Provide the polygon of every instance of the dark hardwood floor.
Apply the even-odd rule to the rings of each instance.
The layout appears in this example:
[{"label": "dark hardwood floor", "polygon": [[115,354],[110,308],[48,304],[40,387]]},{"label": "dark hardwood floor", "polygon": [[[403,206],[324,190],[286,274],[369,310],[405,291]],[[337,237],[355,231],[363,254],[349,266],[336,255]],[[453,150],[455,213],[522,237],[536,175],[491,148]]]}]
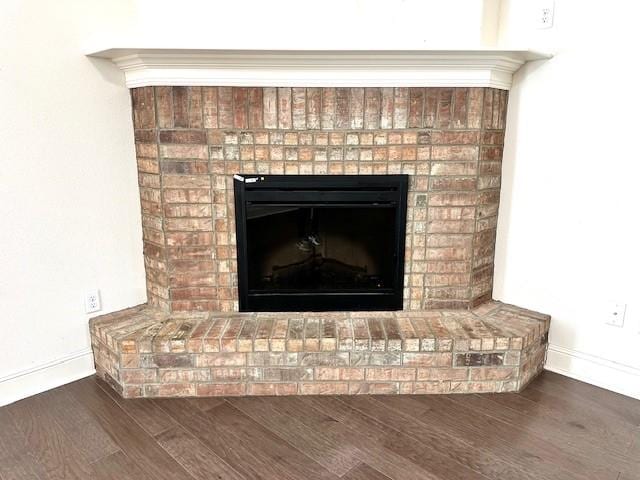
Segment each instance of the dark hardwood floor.
[{"label": "dark hardwood floor", "polygon": [[282,479],[408,480],[413,479],[467,480],[478,479],[565,479],[640,480],[640,402],[556,374],[545,372],[521,394],[498,394],[446,396],[385,396],[132,400],[123,400],[94,376],[0,408],[0,479],[223,479],[227,480]]}]

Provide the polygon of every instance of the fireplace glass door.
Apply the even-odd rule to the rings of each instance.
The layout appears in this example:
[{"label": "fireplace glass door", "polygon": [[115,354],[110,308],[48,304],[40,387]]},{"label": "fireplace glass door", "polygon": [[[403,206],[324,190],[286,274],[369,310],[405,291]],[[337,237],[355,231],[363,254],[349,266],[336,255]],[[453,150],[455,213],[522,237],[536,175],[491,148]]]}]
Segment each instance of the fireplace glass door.
[{"label": "fireplace glass door", "polygon": [[238,269],[241,310],[253,311],[397,309],[402,308],[402,277],[406,208],[406,176],[376,176],[367,181],[368,177],[308,176],[249,177],[239,176],[236,180],[236,207],[238,247]]}]

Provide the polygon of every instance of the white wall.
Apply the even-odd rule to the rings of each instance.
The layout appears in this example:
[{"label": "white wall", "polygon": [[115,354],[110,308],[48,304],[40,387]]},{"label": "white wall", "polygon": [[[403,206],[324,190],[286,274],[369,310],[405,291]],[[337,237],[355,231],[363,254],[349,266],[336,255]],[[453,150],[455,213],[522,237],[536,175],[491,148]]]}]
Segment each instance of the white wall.
[{"label": "white wall", "polygon": [[121,76],[107,61],[87,59],[83,54],[88,40],[102,28],[102,24],[121,25],[128,16],[118,2],[3,0],[0,15],[0,196],[0,405],[93,373],[87,324],[89,316],[84,313],[83,297],[87,288],[101,288],[104,312],[125,308],[145,301],[140,215],[129,97]]},{"label": "white wall", "polygon": [[[500,41],[507,45],[521,44],[555,51],[554,59],[528,64],[517,73],[509,102],[496,261],[495,298],[552,314],[548,368],[640,399],[640,201],[638,184],[640,177],[640,158],[637,147],[640,104],[636,59],[640,37],[637,26],[640,10],[638,3],[620,0],[603,3],[576,0],[555,0],[555,25],[549,30],[532,29],[530,5],[537,3],[526,0],[503,0],[500,22]],[[611,300],[628,304],[624,328],[608,327],[605,323]]]},{"label": "white wall", "polygon": [[232,1],[198,0],[136,0],[129,2],[133,5],[131,17],[132,28],[121,33],[114,43],[113,35],[95,39],[93,51],[121,46],[126,47],[242,49],[370,49],[462,48],[495,42],[499,0],[331,0],[311,1],[289,0],[236,0]]}]

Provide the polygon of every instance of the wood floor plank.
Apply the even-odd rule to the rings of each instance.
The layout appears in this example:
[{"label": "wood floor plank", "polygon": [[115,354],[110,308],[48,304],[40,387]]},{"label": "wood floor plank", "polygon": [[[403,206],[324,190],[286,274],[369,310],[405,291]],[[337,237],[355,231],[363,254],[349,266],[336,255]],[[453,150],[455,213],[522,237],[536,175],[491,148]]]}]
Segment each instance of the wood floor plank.
[{"label": "wood floor plank", "polygon": [[66,433],[42,407],[37,397],[32,397],[5,407],[8,413],[12,416],[14,423],[26,440],[25,448],[30,451],[33,463],[39,465],[38,474],[44,480],[83,479],[90,478],[93,474],[91,467],[81,453],[69,439]]},{"label": "wood floor plank", "polygon": [[154,437],[162,432],[176,426],[175,422],[150,399],[124,399],[113,390],[110,386],[100,379],[96,379],[96,382],[103,391],[142,428],[150,435]]},{"label": "wood floor plank", "polygon": [[14,423],[6,408],[0,408],[0,477],[3,480],[41,480],[42,477],[37,473],[37,466],[27,447],[26,439],[17,428]]},{"label": "wood floor plank", "polygon": [[457,404],[452,397],[438,397],[429,402],[420,399],[424,404],[441,411],[445,411],[473,421],[478,426],[485,425],[484,429],[493,427],[496,440],[508,440],[504,443],[498,442],[495,447],[502,449],[506,452],[511,451],[516,447],[532,455],[538,456],[551,463],[556,467],[585,478],[602,479],[615,478],[610,466],[598,461],[599,456],[593,457],[585,454],[579,449],[572,448],[547,433],[539,435],[530,431],[526,432],[521,429],[515,429],[507,423],[482,414],[478,415],[477,411],[459,404],[460,408],[452,409],[451,404]]},{"label": "wood floor plank", "polygon": [[96,480],[154,480],[148,475],[122,451],[118,452],[103,458],[99,460],[92,465],[94,471]]},{"label": "wood floor plank", "polygon": [[[633,432],[629,431],[621,431],[612,427],[606,420],[575,407],[568,408],[566,404],[551,401],[546,397],[540,402],[520,394],[482,394],[482,398],[497,404],[499,409],[512,410],[531,420],[540,418],[557,425],[561,425],[564,431],[577,437],[583,436],[593,443],[594,437],[603,441],[603,448],[610,448],[617,451],[622,445],[627,445]],[[509,411],[504,414],[509,416]]]},{"label": "wood floor plank", "polygon": [[538,473],[516,468],[513,464],[495,457],[490,450],[472,445],[463,439],[448,434],[437,428],[427,428],[413,417],[380,402],[376,401],[374,397],[358,396],[341,400],[376,421],[405,434],[425,445],[431,450],[439,453],[452,462],[461,464],[472,470],[492,479],[515,478],[534,480],[541,478]]},{"label": "wood floor plank", "polygon": [[247,477],[242,475],[230,466],[192,435],[186,431],[181,427],[177,425],[161,433],[156,438],[157,442],[196,479],[203,480],[219,479],[220,480],[247,480]]},{"label": "wood floor plank", "polygon": [[54,389],[34,398],[40,408],[49,412],[61,429],[65,431],[69,439],[84,456],[90,464],[91,463],[120,451],[120,449],[106,432],[102,428],[88,410],[65,389]]},{"label": "wood floor plank", "polygon": [[562,392],[551,384],[545,385],[544,388],[537,388],[535,382],[530,387],[517,394],[518,395],[555,411],[562,415],[577,415],[584,418],[588,418],[595,423],[599,422],[602,426],[602,430],[610,430],[609,436],[617,434],[628,437],[638,426],[629,422],[616,413],[599,407],[581,397]]},{"label": "wood floor plank", "polygon": [[292,416],[287,412],[278,407],[287,400],[283,399],[276,401],[272,399],[267,400],[257,397],[234,398],[229,400],[232,405],[299,450],[340,477],[359,464],[363,453],[358,449],[337,441],[326,435],[320,430],[309,427]]},{"label": "wood floor plank", "polygon": [[[461,479],[474,479],[487,478],[462,465],[453,463],[447,458],[418,442],[414,439],[394,429],[388,428],[349,406],[336,398],[321,397],[287,398],[286,400],[292,404],[302,404],[302,407],[287,409],[288,414],[294,415],[318,429],[332,433],[339,440],[346,444],[350,443],[359,447],[364,455],[362,461],[391,478],[405,479],[412,478],[439,478],[448,480]],[[305,404],[313,408],[304,408]]]},{"label": "wood floor plank", "polygon": [[198,398],[189,398],[188,401],[193,405],[202,411],[205,412],[211,409],[224,403],[224,398],[216,397],[202,397]]},{"label": "wood floor plank", "polygon": [[365,464],[360,464],[351,470],[344,476],[343,475],[343,480],[392,480],[387,476],[382,474],[369,466]]},{"label": "wood floor plank", "polygon": [[528,415],[514,409],[505,407],[499,403],[492,401],[490,396],[480,395],[455,395],[449,399],[474,411],[494,418],[511,425],[516,429],[524,433],[536,435],[572,455],[580,456],[600,470],[605,471],[615,464],[620,470],[631,475],[635,475],[640,479],[640,458],[634,459],[626,455],[626,449],[629,444],[629,440],[612,445],[605,442],[594,444],[593,439],[598,437],[586,427],[578,428],[572,422],[547,412],[534,416]]},{"label": "wood floor plank", "polygon": [[266,461],[277,457],[288,474],[295,478],[305,478],[312,474],[314,478],[334,479],[338,477],[305,455],[301,455],[299,451],[230,405],[226,404],[207,411],[207,415],[213,422],[226,428],[227,432],[232,433],[248,445],[252,445],[253,451],[260,450]]},{"label": "wood floor plank", "polygon": [[251,450],[233,436],[227,435],[224,429],[217,425],[201,410],[193,408],[192,404],[185,399],[167,399],[165,400],[155,400],[180,426],[190,433],[230,466],[247,478],[264,479],[278,478],[279,471],[268,464],[263,467],[263,463],[259,458],[255,458]]},{"label": "wood floor plank", "polygon": [[462,408],[455,408],[452,403],[445,409],[438,396],[428,396],[431,401],[425,402],[423,396],[377,397],[380,402],[414,417],[428,428],[439,429],[461,438],[475,446],[489,449],[492,455],[507,463],[511,463],[526,472],[534,472],[542,478],[552,480],[593,478],[591,474],[585,475],[566,468],[566,459],[559,456],[542,442],[521,436],[518,431],[504,427],[498,421],[467,412]]},{"label": "wood floor plank", "polygon": [[571,396],[594,406],[599,410],[605,411],[629,423],[634,426],[640,426],[640,403],[635,399],[591,385],[548,371],[544,371],[541,375],[534,380],[530,385],[531,388],[538,389],[548,392],[552,392],[565,396],[571,395]]},{"label": "wood floor plank", "polygon": [[213,408],[206,412],[195,409],[187,400],[157,400],[159,405],[190,433],[237,471],[249,479],[295,479],[300,478],[337,479],[338,477],[298,451],[269,431],[226,403]]},{"label": "wood floor plank", "polygon": [[144,430],[111,399],[98,385],[92,377],[67,385],[72,395],[79,401],[84,404],[95,417],[104,430],[109,434],[129,458],[155,479],[188,479],[192,478],[183,468],[158,445],[154,438]]}]

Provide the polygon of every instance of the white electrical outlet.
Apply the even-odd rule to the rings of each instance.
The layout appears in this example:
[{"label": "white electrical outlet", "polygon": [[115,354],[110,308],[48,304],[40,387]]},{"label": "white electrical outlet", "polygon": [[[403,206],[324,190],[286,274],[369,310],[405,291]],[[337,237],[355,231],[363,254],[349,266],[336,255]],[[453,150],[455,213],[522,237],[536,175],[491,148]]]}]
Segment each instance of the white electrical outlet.
[{"label": "white electrical outlet", "polygon": [[553,27],[554,9],[554,0],[539,0],[536,4],[534,11],[534,21],[537,29],[547,29]]},{"label": "white electrical outlet", "polygon": [[101,304],[100,291],[98,289],[87,292],[85,296],[85,313],[92,313],[101,310]]},{"label": "white electrical outlet", "polygon": [[612,303],[609,308],[608,317],[605,323],[609,325],[622,328],[624,326],[624,322],[626,310],[626,304],[620,303]]}]

